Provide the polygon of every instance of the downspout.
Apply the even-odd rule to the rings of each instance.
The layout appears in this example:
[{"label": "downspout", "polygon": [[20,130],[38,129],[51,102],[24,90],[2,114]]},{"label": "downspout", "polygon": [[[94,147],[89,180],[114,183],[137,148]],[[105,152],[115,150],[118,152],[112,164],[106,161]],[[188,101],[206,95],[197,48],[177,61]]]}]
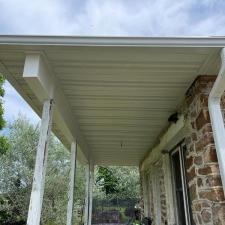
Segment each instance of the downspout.
[{"label": "downspout", "polygon": [[209,96],[208,104],[213,133],[217,155],[220,171],[222,182],[224,193],[225,191],[225,132],[224,121],[220,104],[221,100],[221,98],[225,90],[225,48],[223,48],[221,52],[221,66],[220,70]]}]

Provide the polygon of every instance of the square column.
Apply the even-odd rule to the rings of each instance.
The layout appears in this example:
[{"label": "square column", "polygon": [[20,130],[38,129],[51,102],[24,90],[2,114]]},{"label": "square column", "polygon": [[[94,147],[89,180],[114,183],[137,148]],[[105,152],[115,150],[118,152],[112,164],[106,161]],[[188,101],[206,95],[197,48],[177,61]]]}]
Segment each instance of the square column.
[{"label": "square column", "polygon": [[88,225],[91,225],[92,221],[92,210],[93,196],[93,192],[94,176],[94,168],[93,164],[91,164],[90,169],[90,175],[89,180],[90,178],[89,185],[90,185],[89,192],[89,214]]},{"label": "square column", "polygon": [[84,222],[85,225],[91,225],[92,215],[92,207],[93,191],[94,173],[94,167],[91,163],[86,166],[86,188],[85,205]]},{"label": "square column", "polygon": [[76,168],[76,162],[77,150],[77,146],[75,142],[74,141],[71,145],[71,164],[70,175],[70,179],[68,195],[67,215],[67,221],[66,225],[72,225],[73,223],[73,217],[74,199],[74,190],[75,186]]},{"label": "square column", "polygon": [[36,160],[34,172],[32,189],[31,193],[29,209],[28,214],[27,225],[39,225],[40,221],[42,206],[44,190],[45,176],[47,163],[48,149],[49,142],[51,131],[52,120],[53,108],[53,100],[51,99],[52,100],[47,100],[44,102],[42,116],[39,139],[36,156]]},{"label": "square column", "polygon": [[85,178],[86,182],[85,191],[85,202],[84,217],[84,225],[88,225],[89,215],[89,193],[90,183],[89,185],[90,181],[90,166],[91,165],[87,164],[85,170]]}]

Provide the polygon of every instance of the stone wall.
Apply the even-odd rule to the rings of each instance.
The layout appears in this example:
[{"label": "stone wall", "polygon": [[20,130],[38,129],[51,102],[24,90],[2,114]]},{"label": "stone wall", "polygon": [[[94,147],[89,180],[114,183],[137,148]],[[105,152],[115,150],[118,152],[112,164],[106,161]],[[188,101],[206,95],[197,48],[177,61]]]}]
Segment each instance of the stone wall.
[{"label": "stone wall", "polygon": [[150,170],[147,174],[148,178],[148,192],[149,206],[148,211],[149,209],[149,215],[152,219],[154,216],[154,211],[153,196],[153,182],[151,172]]},{"label": "stone wall", "polygon": [[[186,122],[185,126],[190,128],[185,134],[184,139],[187,149],[185,153],[186,168],[187,174],[187,182],[189,190],[192,215],[193,217],[193,223],[196,225],[225,225],[225,201],[217,158],[208,108],[208,97],[215,80],[217,76],[198,76],[188,91],[184,102],[180,108],[179,112],[185,116]],[[149,185],[149,193],[153,196],[149,203],[148,209],[153,217],[153,221],[156,221],[155,196],[160,196],[160,205],[159,205],[161,216],[161,223],[162,225],[175,223],[173,218],[170,214],[174,212],[168,210],[168,192],[165,196],[166,187],[168,189],[165,185],[166,171],[163,171],[163,164],[162,155],[159,155],[158,161],[150,164],[148,170],[150,180],[148,181]],[[159,188],[154,192],[153,185],[154,181],[152,173],[157,165],[158,170]],[[225,112],[225,95],[222,100],[221,105]],[[178,144],[181,140],[177,140]],[[171,197],[174,193],[170,193]],[[145,195],[145,198],[150,196]]]},{"label": "stone wall", "polygon": [[[202,224],[209,225],[220,225],[225,224],[225,206],[224,195],[220,175],[214,142],[208,108],[208,97],[216,77],[214,76],[199,76],[188,91],[186,101],[186,115],[191,124],[192,129],[189,135],[185,139],[187,148],[186,155],[186,160],[187,178],[192,206],[193,219],[196,225]],[[225,110],[224,104],[222,104],[222,105]]]},{"label": "stone wall", "polygon": [[[142,192],[143,193],[145,193],[144,199],[148,204],[148,205],[145,209],[145,215],[151,217],[153,220],[153,225],[154,225],[156,221],[158,216],[158,212],[160,212],[160,216],[159,220],[161,221],[161,224],[166,225],[168,224],[167,214],[166,197],[165,189],[164,174],[162,160],[157,161],[157,162],[150,166],[149,170],[144,172],[146,173],[141,172],[142,176],[142,182],[145,177],[145,180],[142,185]],[[159,210],[156,209],[156,204],[158,208],[159,206]],[[145,186],[146,190],[143,189],[145,189],[143,186]]]},{"label": "stone wall", "polygon": [[158,174],[160,193],[160,204],[161,208],[160,206],[161,214],[161,224],[166,225],[168,224],[167,211],[166,195],[165,188],[165,183],[163,167],[163,162],[164,161],[160,160],[158,170]]}]

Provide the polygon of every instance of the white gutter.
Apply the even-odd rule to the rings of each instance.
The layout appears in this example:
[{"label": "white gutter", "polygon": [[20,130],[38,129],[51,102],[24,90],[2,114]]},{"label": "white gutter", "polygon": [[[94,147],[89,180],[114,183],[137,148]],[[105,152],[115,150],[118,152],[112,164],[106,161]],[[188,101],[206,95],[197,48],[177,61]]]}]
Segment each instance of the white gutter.
[{"label": "white gutter", "polygon": [[223,48],[221,52],[221,67],[219,73],[212,89],[209,96],[208,107],[209,105],[209,110],[212,126],[213,131],[213,135],[215,143],[218,160],[220,171],[223,187],[224,192],[225,190],[225,132],[224,121],[220,104],[221,100],[221,98],[225,90],[225,48]]},{"label": "white gutter", "polygon": [[40,45],[45,46],[45,45],[49,46],[53,45],[62,46],[116,46],[131,47],[129,46],[138,47],[211,47],[220,48],[225,46],[225,37],[106,37],[84,36],[49,36],[27,35],[0,35],[0,45],[14,45],[18,46],[22,45],[27,46],[33,45],[37,46]]}]

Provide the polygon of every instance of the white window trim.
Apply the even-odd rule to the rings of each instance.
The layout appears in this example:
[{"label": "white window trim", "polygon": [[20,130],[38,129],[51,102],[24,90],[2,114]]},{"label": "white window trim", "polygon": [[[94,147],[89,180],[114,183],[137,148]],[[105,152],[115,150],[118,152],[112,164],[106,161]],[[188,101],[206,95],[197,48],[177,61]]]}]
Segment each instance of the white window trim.
[{"label": "white window trim", "polygon": [[[183,151],[183,146],[184,148],[185,144],[179,144],[171,153],[171,159],[172,161],[172,156],[179,151],[181,153],[179,154],[180,162],[181,174],[182,183],[183,193],[184,208],[185,212],[185,217],[186,225],[191,225],[190,215],[190,211],[189,204],[190,204],[188,200],[187,185],[186,178],[184,173],[185,169]],[[176,212],[175,211],[176,224],[180,225],[179,224],[178,214],[177,201],[175,189],[175,183],[174,170],[173,163],[171,163],[172,169],[172,181],[174,197],[174,200]]]}]

